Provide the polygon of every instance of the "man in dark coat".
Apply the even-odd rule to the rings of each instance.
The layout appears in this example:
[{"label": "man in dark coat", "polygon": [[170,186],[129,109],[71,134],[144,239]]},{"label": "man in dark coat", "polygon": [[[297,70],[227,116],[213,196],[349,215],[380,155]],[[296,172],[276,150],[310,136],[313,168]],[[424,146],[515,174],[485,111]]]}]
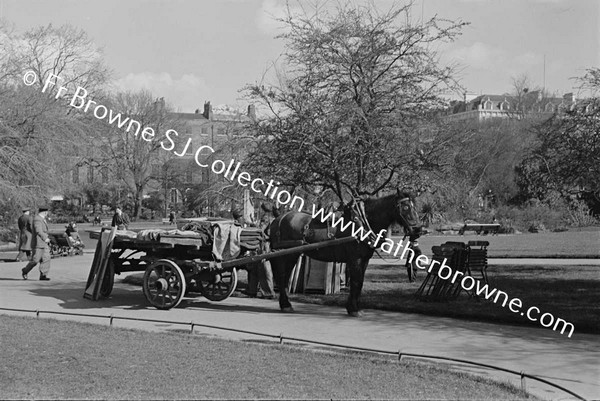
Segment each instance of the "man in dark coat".
[{"label": "man in dark coat", "polygon": [[117,227],[117,230],[127,230],[130,223],[128,216],[123,212],[120,206],[115,206],[114,210],[115,210],[112,221],[111,226],[113,227]]},{"label": "man in dark coat", "polygon": [[40,276],[40,280],[45,281],[49,281],[48,274],[50,267],[51,258],[49,245],[50,241],[48,234],[48,226],[46,220],[48,212],[48,206],[40,206],[38,214],[33,218],[32,231],[32,238],[31,245],[33,252],[33,256],[31,260],[22,270],[22,277],[26,280],[29,272],[39,263]]},{"label": "man in dark coat", "polygon": [[30,260],[32,251],[31,245],[32,235],[32,219],[29,208],[23,208],[22,210],[23,214],[19,217],[18,222],[18,227],[20,232],[19,241],[19,253],[17,257],[17,261]]}]

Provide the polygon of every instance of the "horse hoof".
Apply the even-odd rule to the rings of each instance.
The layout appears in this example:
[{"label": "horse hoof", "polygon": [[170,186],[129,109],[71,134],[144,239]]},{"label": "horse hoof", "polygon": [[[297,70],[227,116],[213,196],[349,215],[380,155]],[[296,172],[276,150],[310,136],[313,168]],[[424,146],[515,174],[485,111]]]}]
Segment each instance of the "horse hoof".
[{"label": "horse hoof", "polygon": [[363,315],[364,314],[360,311],[348,311],[348,315],[352,317],[362,317]]},{"label": "horse hoof", "polygon": [[282,307],[281,310],[283,313],[292,313],[294,312],[294,308],[290,306],[291,307]]}]

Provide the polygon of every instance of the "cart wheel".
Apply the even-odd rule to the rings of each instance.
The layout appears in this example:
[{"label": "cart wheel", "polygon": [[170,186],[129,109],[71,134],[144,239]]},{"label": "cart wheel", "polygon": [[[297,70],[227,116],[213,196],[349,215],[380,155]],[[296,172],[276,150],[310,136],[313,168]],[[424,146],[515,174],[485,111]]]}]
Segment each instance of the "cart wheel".
[{"label": "cart wheel", "polygon": [[212,301],[221,301],[226,299],[234,292],[237,285],[237,272],[235,268],[230,271],[223,271],[219,273],[215,273],[210,279],[206,280],[203,279],[199,280],[201,287],[201,292],[204,297]]},{"label": "cart wheel", "polygon": [[109,258],[106,268],[105,274],[101,284],[99,293],[102,297],[107,298],[109,297],[113,289],[114,283],[114,277],[115,273],[114,268],[114,262],[112,258]]},{"label": "cart wheel", "polygon": [[146,268],[143,279],[143,291],[146,298],[152,305],[159,309],[169,309],[175,307],[181,302],[186,290],[186,285],[185,278],[180,268],[172,261],[165,259],[161,259]]}]

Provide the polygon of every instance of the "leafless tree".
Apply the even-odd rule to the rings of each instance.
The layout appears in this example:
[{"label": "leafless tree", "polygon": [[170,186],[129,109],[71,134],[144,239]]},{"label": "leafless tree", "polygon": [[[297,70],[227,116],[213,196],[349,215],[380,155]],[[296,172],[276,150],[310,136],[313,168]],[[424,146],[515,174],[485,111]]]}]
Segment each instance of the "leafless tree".
[{"label": "leafless tree", "polygon": [[411,5],[394,5],[388,12],[382,12],[373,5],[361,6],[339,3],[333,13],[325,8],[306,9],[300,14],[289,13],[283,21],[287,26],[287,32],[280,36],[286,41],[285,70],[279,74],[279,82],[273,85],[259,84],[248,87],[249,96],[270,111],[270,117],[256,122],[255,131],[258,142],[249,159],[252,167],[265,176],[271,176],[285,185],[313,190],[331,190],[342,201],[348,192],[372,195],[403,182],[418,180],[423,162],[421,149],[427,146],[419,137],[418,124],[430,112],[441,105],[440,91],[454,84],[453,67],[440,65],[436,47],[439,43],[454,40],[465,24],[460,21],[447,21],[436,17],[426,21],[411,21]]},{"label": "leafless tree", "polygon": [[[47,91],[42,94],[43,82],[51,74],[56,74],[65,80],[60,83],[71,83],[71,90],[75,84],[96,91],[106,82],[108,71],[103,62],[101,52],[83,31],[67,26],[56,28],[51,25],[33,29],[22,34],[17,33],[5,24],[0,29],[0,159],[0,201],[4,210],[17,208],[19,203],[33,205],[40,202],[52,191],[60,191],[65,183],[64,176],[70,168],[71,157],[83,151],[89,142],[88,116],[76,112],[66,105],[67,100]],[[32,86],[23,85],[23,75],[27,70],[37,73],[38,81]]]}]

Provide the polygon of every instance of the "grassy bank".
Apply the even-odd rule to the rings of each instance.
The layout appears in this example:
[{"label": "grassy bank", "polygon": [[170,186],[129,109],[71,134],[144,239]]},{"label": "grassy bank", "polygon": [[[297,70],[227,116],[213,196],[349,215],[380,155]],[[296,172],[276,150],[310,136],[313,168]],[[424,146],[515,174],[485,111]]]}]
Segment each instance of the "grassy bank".
[{"label": "grassy bank", "polygon": [[151,333],[69,322],[16,317],[0,316],[0,349],[4,359],[0,369],[0,398],[7,399],[288,399],[367,399],[523,399],[527,396],[511,386],[468,375],[453,372],[428,364],[398,362],[394,360],[346,353],[307,352],[305,348],[298,347],[235,342],[174,332],[168,333]]},{"label": "grassy bank", "polygon": [[[541,266],[500,265],[488,267],[490,285],[507,293],[510,298],[519,297],[523,302],[522,310],[535,305],[541,310],[541,314],[548,312],[575,325],[574,337],[579,332],[600,334],[600,268],[596,266]],[[361,302],[363,308],[419,313],[430,315],[480,320],[498,323],[507,323],[540,327],[539,323],[532,322],[517,313],[511,313],[507,307],[501,307],[503,296],[498,303],[472,298],[463,292],[456,300],[441,302],[425,302],[415,299],[414,295],[426,274],[420,271],[416,283],[406,283],[406,271],[398,265],[385,265],[383,266],[371,266],[367,269]],[[347,293],[332,295],[314,295],[292,294],[291,299],[295,301],[328,305],[344,306],[347,298]]]},{"label": "grassy bank", "polygon": [[[576,230],[564,232],[547,232],[534,234],[504,235],[433,235],[427,235],[420,238],[419,243],[424,253],[431,254],[431,247],[436,246],[448,241],[456,241],[463,242],[483,240],[489,242],[488,256],[492,258],[520,258],[525,257],[542,258],[600,258],[600,231],[590,228],[586,230]],[[395,241],[403,239],[394,237]],[[381,254],[386,257],[385,253]]]}]

